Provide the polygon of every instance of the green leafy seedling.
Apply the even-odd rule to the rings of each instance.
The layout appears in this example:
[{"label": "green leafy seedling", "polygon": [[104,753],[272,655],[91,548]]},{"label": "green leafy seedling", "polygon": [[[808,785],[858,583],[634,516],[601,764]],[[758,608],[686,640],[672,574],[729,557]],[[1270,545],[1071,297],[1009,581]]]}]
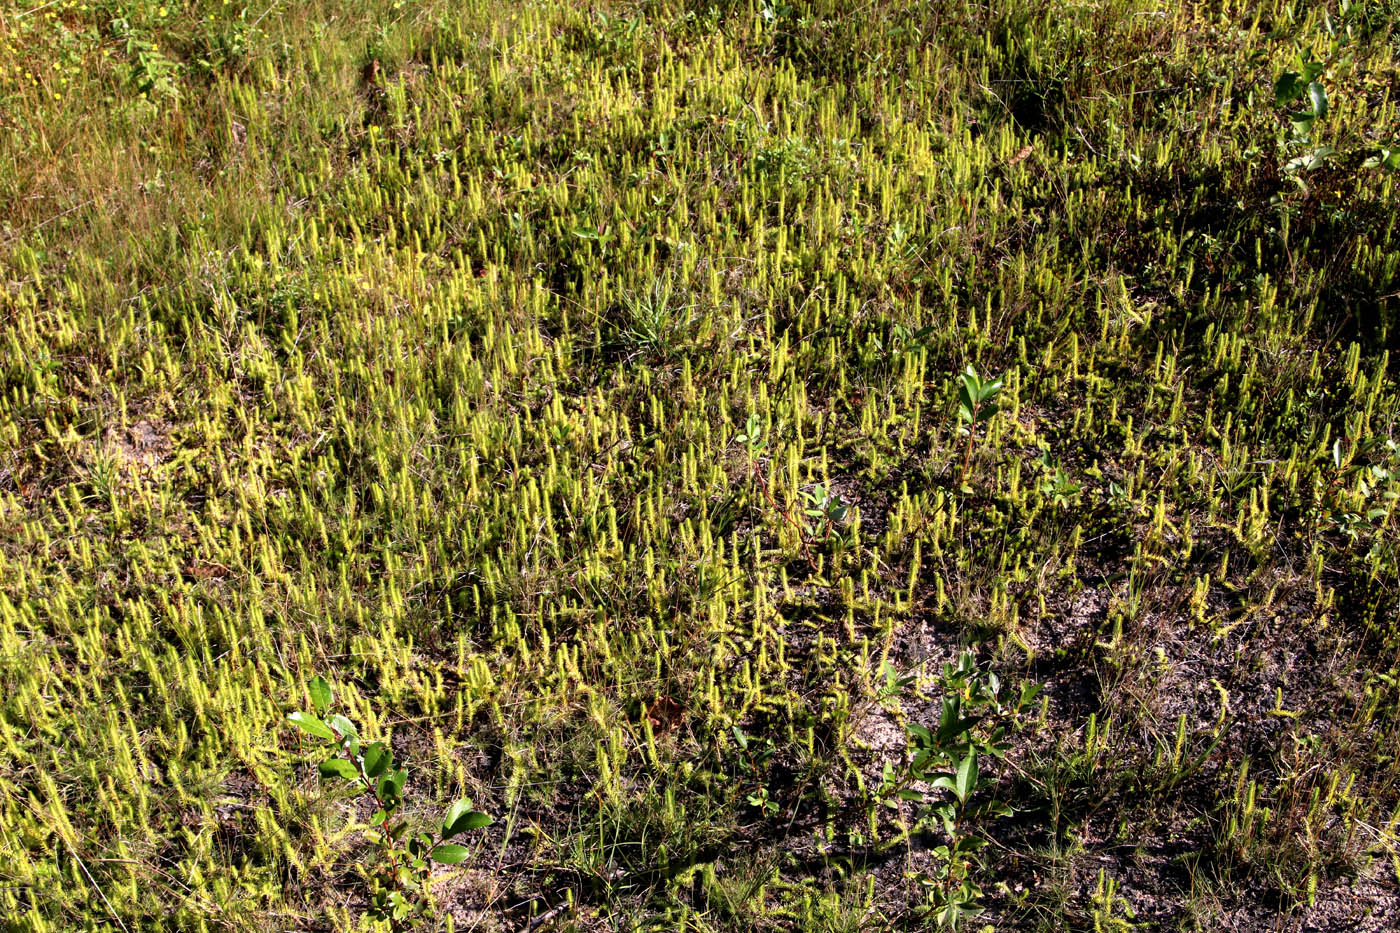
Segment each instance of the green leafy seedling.
[{"label": "green leafy seedling", "polygon": [[1040,686],[1026,683],[1019,691],[1007,690],[996,674],[979,670],[970,651],[961,653],[956,664],[945,665],[942,681],[945,692],[937,725],[908,724],[912,758],[900,772],[887,762],[877,796],[890,806],[898,807],[901,800],[918,804],[917,827],[940,828],[948,841],[934,849],[935,866],[919,879],[928,896],[925,912],[940,929],[956,930],[980,911],[981,890],[975,874],[984,867],[978,851],[986,844],[986,824],[994,817],[1010,815],[1010,805],[990,795],[992,783],[984,774],[978,761],[983,756],[1002,759],[1011,747],[1006,738],[1035,701]]},{"label": "green leafy seedling", "polygon": [[1276,106],[1290,106],[1299,101],[1301,108],[1289,115],[1289,136],[1284,140],[1285,148],[1296,151],[1300,146],[1309,146],[1285,163],[1284,170],[1287,175],[1303,186],[1301,175],[1320,167],[1337,152],[1330,146],[1311,147],[1311,138],[1314,125],[1328,116],[1330,105],[1325,87],[1319,80],[1327,69],[1323,63],[1311,60],[1306,53],[1299,55],[1297,71],[1284,71],[1275,82],[1274,97]]},{"label": "green leafy seedling", "polygon": [[397,818],[403,801],[408,769],[394,766],[393,750],[384,742],[362,743],[356,725],[343,715],[331,712],[334,699],[332,687],[319,675],[306,684],[314,712],[293,711],[286,720],[305,733],[330,744],[334,752],[317,766],[321,777],[345,782],[358,794],[370,797],[374,807],[363,837],[374,847],[375,861],[361,870],[369,885],[368,898],[371,914],[397,930],[408,929],[427,912],[430,902],[431,863],[455,866],[469,857],[471,849],[450,840],[492,824],[492,817],[473,808],[471,800],[461,799],[448,806],[438,831],[410,833],[408,821]]},{"label": "green leafy seedling", "polygon": [[821,537],[828,540],[832,537],[834,531],[840,527],[847,517],[849,510],[848,504],[833,491],[828,490],[824,484],[819,484],[812,489],[804,492],[804,496],[807,502],[803,512],[819,528]]},{"label": "green leafy seedling", "polygon": [[961,422],[959,432],[967,438],[962,471],[964,478],[968,472],[978,426],[991,418],[998,411],[997,398],[1003,387],[1002,379],[984,380],[970,363],[959,376],[958,415]]}]

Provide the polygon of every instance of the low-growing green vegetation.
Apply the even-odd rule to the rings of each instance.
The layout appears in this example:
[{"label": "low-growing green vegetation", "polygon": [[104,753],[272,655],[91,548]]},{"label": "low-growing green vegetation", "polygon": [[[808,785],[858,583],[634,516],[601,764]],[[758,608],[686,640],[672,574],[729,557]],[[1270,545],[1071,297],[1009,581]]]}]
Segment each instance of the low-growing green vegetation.
[{"label": "low-growing green vegetation", "polygon": [[1391,0],[1324,2],[676,0],[352,0],[246,5],[228,0],[0,0],[0,874],[0,926],[28,933],[76,930],[880,930],[1393,929],[1400,924],[1400,402],[1393,348],[1400,323],[1400,6]]}]

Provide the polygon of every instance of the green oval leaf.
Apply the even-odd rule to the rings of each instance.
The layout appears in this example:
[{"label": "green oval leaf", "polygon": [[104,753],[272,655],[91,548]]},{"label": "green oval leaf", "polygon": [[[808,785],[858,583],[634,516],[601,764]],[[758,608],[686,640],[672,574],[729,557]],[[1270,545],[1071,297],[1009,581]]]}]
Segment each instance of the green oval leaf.
[{"label": "green oval leaf", "polygon": [[463,861],[469,853],[468,848],[461,845],[444,843],[437,846],[428,854],[431,859],[442,864],[457,864]]},{"label": "green oval leaf", "polygon": [[377,787],[379,795],[384,798],[400,798],[407,776],[406,769],[397,769],[383,774],[379,779]]},{"label": "green oval leaf", "polygon": [[349,737],[358,738],[358,730],[352,722],[342,715],[334,714],[326,717],[326,724],[337,732],[343,737]]},{"label": "green oval leaf", "polygon": [[1328,112],[1328,100],[1325,90],[1321,84],[1315,81],[1309,84],[1307,89],[1312,108],[1313,115],[1318,118],[1325,118]]},{"label": "green oval leaf", "polygon": [[480,829],[493,824],[493,818],[489,815],[483,812],[477,811],[472,811],[466,815],[462,825],[463,831],[468,831]]},{"label": "green oval leaf", "polygon": [[1298,72],[1286,71],[1279,76],[1274,88],[1275,105],[1282,105],[1303,95],[1303,83]]},{"label": "green oval leaf", "polygon": [[492,823],[492,819],[489,815],[471,809],[472,803],[469,799],[462,799],[453,803],[445,813],[442,830],[442,837],[446,839],[471,830],[482,828]]},{"label": "green oval leaf", "polygon": [[333,694],[330,686],[324,678],[318,675],[307,684],[309,694],[318,715],[324,716],[329,708],[333,698]]},{"label": "green oval leaf", "polygon": [[442,827],[442,834],[445,839],[453,834],[452,829],[455,822],[471,809],[471,801],[467,799],[459,799],[451,804],[445,812]]},{"label": "green oval leaf", "polygon": [[979,775],[976,753],[970,752],[961,763],[957,771],[955,792],[960,800],[964,802],[977,787]]},{"label": "green oval leaf", "polygon": [[339,777],[347,780],[354,781],[359,779],[358,771],[351,762],[343,758],[330,758],[318,765],[318,772],[325,777]]},{"label": "green oval leaf", "polygon": [[329,741],[335,741],[336,736],[329,726],[316,717],[297,711],[288,715],[287,720],[302,730],[310,734]]},{"label": "green oval leaf", "polygon": [[392,761],[392,752],[381,742],[375,742],[364,750],[363,762],[366,774],[372,778],[378,778],[388,767]]}]

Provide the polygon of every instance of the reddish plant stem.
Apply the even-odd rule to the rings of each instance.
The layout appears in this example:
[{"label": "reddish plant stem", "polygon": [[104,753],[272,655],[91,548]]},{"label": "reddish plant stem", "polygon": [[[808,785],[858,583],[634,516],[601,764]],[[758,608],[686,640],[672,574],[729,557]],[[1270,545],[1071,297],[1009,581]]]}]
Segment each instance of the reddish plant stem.
[{"label": "reddish plant stem", "polygon": [[772,508],[780,514],[797,532],[801,548],[806,559],[815,569],[817,565],[810,551],[803,528],[791,516],[789,512],[777,503],[771,493],[762,470],[757,460],[751,454],[750,459],[751,469],[765,498]]}]

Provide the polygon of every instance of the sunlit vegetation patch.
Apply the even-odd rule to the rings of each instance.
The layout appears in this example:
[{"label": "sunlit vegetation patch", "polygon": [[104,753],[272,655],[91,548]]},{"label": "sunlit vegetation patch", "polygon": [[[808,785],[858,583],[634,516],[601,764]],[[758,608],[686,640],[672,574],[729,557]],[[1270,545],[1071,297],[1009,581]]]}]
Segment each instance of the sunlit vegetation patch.
[{"label": "sunlit vegetation patch", "polygon": [[1400,8],[1387,0],[1336,4],[1084,2],[348,2],[283,5],[56,0],[0,10],[0,639],[0,918],[13,930],[731,930],[1393,928],[1400,924],[1400,674],[1397,390]]}]

